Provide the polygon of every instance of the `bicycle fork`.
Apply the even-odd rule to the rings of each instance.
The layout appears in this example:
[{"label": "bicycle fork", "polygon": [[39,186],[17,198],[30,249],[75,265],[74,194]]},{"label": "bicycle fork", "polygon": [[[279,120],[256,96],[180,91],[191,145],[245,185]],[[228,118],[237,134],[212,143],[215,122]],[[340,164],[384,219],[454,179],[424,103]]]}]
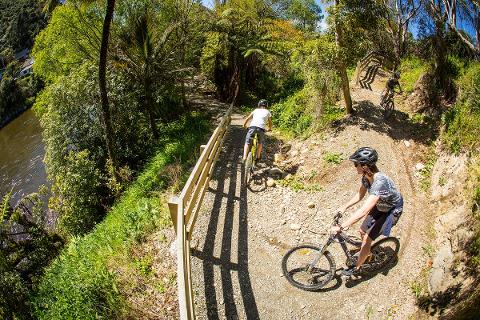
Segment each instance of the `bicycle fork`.
[{"label": "bicycle fork", "polygon": [[307,269],[308,272],[312,271],[315,267],[322,256],[327,250],[326,250],[333,241],[331,237],[330,237],[327,242],[327,243],[320,247],[319,253],[318,254],[308,266]]}]

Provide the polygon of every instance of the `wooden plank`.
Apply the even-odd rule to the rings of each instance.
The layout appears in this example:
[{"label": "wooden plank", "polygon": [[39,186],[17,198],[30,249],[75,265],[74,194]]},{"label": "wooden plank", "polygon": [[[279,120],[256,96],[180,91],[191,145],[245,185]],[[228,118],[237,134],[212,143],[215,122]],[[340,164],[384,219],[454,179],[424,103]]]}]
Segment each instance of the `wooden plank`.
[{"label": "wooden plank", "polygon": [[191,262],[190,247],[190,243],[188,233],[187,234],[185,245],[185,250],[189,252],[187,253],[186,258],[186,271],[185,269],[187,288],[186,286],[187,292],[187,300],[189,304],[188,308],[189,312],[188,317],[189,315],[189,319],[195,319],[195,313],[194,298],[192,285],[191,270]]},{"label": "wooden plank", "polygon": [[210,154],[208,159],[202,168],[202,172],[199,178],[197,183],[192,191],[192,192],[187,205],[185,207],[185,221],[188,226],[190,217],[192,211],[196,204],[198,197],[198,195],[207,178],[209,174],[210,168],[214,160],[214,156],[216,152],[219,148],[221,144],[221,139],[218,139],[215,144],[215,145]]},{"label": "wooden plank", "polygon": [[181,200],[178,205],[177,226],[177,236],[176,240],[177,250],[177,275],[178,293],[179,303],[180,319],[190,319],[190,303],[188,300],[187,292],[188,288],[186,273],[186,261],[188,252],[186,252],[185,241],[186,243],[186,230],[185,225],[183,219],[183,206]]},{"label": "wooden plank", "polygon": [[202,168],[204,164],[207,160],[214,143],[215,142],[220,131],[221,127],[219,125],[215,130],[208,142],[205,149],[201,155],[187,181],[179,197],[183,200],[185,206],[186,201],[189,197],[190,192],[195,185]]},{"label": "wooden plank", "polygon": [[178,205],[180,201],[180,199],[176,196],[172,196],[174,197],[171,197],[168,203],[168,205],[170,213],[171,218],[175,232],[177,232],[177,225],[178,209]]},{"label": "wooden plank", "polygon": [[221,152],[221,147],[226,136],[226,132],[224,132],[224,133],[219,144],[220,146],[217,150],[216,154],[211,154],[214,158],[212,162],[212,166],[210,167],[206,182],[205,183],[201,190],[198,202],[194,208],[192,216],[191,216],[189,224],[187,222],[187,230],[189,239],[191,239],[191,235],[192,235],[195,224],[198,217],[198,214],[202,204],[205,193],[209,186],[209,182],[211,177],[219,155]]}]

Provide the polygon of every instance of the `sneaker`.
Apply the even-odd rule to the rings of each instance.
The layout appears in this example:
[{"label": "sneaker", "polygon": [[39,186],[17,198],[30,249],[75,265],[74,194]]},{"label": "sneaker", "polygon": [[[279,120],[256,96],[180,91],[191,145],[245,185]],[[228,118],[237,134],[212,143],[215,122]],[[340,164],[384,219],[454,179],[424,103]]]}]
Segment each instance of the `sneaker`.
[{"label": "sneaker", "polygon": [[355,266],[351,266],[353,267],[348,267],[348,268],[343,270],[342,272],[342,276],[350,277],[353,276],[357,275],[359,273],[359,269],[358,271]]}]

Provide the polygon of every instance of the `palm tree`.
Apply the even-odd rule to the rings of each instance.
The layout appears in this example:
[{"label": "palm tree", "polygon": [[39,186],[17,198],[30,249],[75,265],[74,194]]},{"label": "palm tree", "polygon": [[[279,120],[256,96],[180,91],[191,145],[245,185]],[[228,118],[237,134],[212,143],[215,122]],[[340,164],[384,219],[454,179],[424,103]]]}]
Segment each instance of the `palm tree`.
[{"label": "palm tree", "polygon": [[146,5],[145,7],[129,16],[129,22],[121,32],[120,37],[121,42],[119,45],[120,51],[117,58],[122,65],[126,66],[128,72],[134,79],[137,83],[141,83],[143,93],[139,102],[149,119],[151,130],[155,139],[159,137],[155,122],[154,93],[155,86],[162,82],[175,82],[175,73],[179,72],[178,64],[175,47],[170,47],[168,41],[173,30],[177,28],[177,23],[169,24],[166,28],[162,28],[160,23],[156,19],[155,12],[150,6]]}]

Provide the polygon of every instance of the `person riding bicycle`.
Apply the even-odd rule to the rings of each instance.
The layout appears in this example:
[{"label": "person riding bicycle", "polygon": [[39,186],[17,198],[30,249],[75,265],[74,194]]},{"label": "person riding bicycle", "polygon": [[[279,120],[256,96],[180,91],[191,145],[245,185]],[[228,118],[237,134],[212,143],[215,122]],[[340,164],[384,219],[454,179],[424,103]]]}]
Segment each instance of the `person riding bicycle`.
[{"label": "person riding bicycle", "polygon": [[245,143],[244,147],[243,160],[244,163],[246,159],[251,147],[251,143],[255,133],[259,134],[258,135],[258,145],[256,157],[257,160],[260,160],[264,140],[264,136],[267,125],[270,132],[272,129],[272,123],[271,114],[268,109],[268,104],[267,100],[263,99],[258,102],[258,107],[252,112],[249,115],[245,120],[243,126],[245,128],[247,127],[247,123],[251,120],[250,124],[247,131]]},{"label": "person riding bicycle", "polygon": [[378,170],[376,163],[378,159],[378,154],[373,148],[367,147],[361,147],[350,156],[349,160],[353,162],[356,168],[358,174],[362,175],[360,189],[354,197],[337,210],[342,213],[350,207],[362,200],[367,192],[369,195],[362,207],[360,208],[345,221],[340,225],[331,227],[332,232],[339,232],[347,228],[366,216],[360,228],[360,232],[362,239],[362,243],[357,262],[355,266],[346,269],[341,273],[346,276],[355,275],[370,254],[371,243],[380,235],[389,236],[391,229],[397,222],[403,211],[403,198],[392,180],[386,175]]},{"label": "person riding bicycle", "polygon": [[403,91],[399,82],[400,75],[401,74],[397,71],[393,73],[392,77],[389,78],[386,83],[386,93],[388,93],[393,99],[393,96],[395,92],[395,89],[398,85],[399,91],[398,93],[402,93]]}]

